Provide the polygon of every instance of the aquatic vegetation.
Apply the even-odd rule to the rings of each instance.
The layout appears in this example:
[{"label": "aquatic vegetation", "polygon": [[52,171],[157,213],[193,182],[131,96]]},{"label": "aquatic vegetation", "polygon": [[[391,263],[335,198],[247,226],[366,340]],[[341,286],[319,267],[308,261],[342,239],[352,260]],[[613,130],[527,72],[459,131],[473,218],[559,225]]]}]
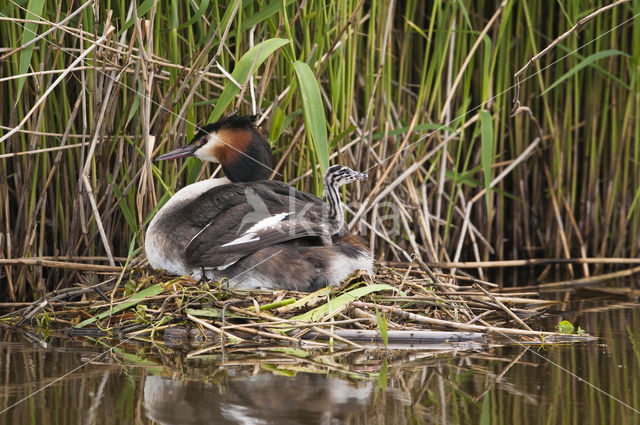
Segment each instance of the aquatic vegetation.
[{"label": "aquatic vegetation", "polygon": [[[459,262],[530,258],[577,259],[562,266],[569,275],[586,277],[618,266],[606,256],[637,258],[640,247],[640,124],[638,120],[639,51],[637,2],[571,2],[561,7],[549,7],[548,1],[505,2],[467,1],[422,3],[417,1],[325,2],[236,1],[210,2],[82,2],[9,2],[1,6],[0,90],[3,106],[0,110],[0,265],[2,269],[2,298],[13,301],[36,298],[63,285],[83,281],[86,272],[122,272],[122,266],[142,267],[145,227],[157,209],[177,188],[214,174],[215,167],[190,160],[182,164],[152,163],[152,158],[191,138],[198,126],[234,110],[259,114],[259,123],[273,147],[277,160],[273,177],[294,183],[298,189],[320,193],[322,168],[337,161],[369,173],[371,180],[350,192],[350,225],[365,237],[379,261],[409,262],[414,254],[420,262],[459,269]],[[485,266],[477,266],[478,277],[485,279]]]}]

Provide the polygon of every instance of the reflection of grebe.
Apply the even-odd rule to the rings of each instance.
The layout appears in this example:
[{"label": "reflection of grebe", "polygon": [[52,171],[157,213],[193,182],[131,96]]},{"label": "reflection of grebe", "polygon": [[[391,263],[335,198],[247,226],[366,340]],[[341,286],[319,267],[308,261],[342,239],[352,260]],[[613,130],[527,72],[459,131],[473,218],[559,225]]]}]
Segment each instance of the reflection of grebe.
[{"label": "reflection of grebe", "polygon": [[152,220],[147,231],[145,247],[150,266],[178,275],[186,275],[217,280],[228,276],[234,288],[279,288],[309,291],[328,285],[336,285],[358,269],[373,273],[372,255],[358,238],[346,232],[338,189],[342,185],[367,177],[346,167],[337,165],[329,168],[325,176],[326,203],[311,194],[298,191],[284,183],[266,180],[273,162],[269,145],[258,132],[251,117],[232,116],[204,127],[189,145],[160,156],[160,160],[191,156],[221,164],[227,178],[207,180],[189,185],[176,193],[160,210]]},{"label": "reflection of grebe", "polygon": [[228,370],[228,375],[223,384],[214,384],[192,380],[187,381],[175,380],[155,375],[145,376],[144,393],[145,416],[161,424],[199,424],[203,423],[246,424],[347,423],[355,415],[362,415],[372,402],[375,385],[374,381],[352,381],[330,375],[299,373],[294,376],[282,376],[265,373],[254,374],[242,371]]}]

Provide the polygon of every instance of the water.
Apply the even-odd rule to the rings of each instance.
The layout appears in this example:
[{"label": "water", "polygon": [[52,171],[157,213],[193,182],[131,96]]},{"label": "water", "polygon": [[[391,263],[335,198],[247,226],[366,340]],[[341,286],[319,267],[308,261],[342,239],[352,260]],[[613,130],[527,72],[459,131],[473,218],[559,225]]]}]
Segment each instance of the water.
[{"label": "water", "polygon": [[0,415],[0,424],[201,424],[205,423],[236,424],[341,424],[431,424],[640,424],[640,304],[627,303],[549,318],[547,327],[566,318],[599,338],[596,343],[528,348],[517,345],[502,347],[460,347],[457,352],[433,351],[398,351],[388,354],[380,350],[321,353],[283,347],[256,347],[239,351],[213,352],[191,357],[186,353],[147,343],[124,342],[109,353],[102,355],[113,342],[85,339],[52,338],[45,346],[35,337],[0,329],[0,410],[9,409]]}]

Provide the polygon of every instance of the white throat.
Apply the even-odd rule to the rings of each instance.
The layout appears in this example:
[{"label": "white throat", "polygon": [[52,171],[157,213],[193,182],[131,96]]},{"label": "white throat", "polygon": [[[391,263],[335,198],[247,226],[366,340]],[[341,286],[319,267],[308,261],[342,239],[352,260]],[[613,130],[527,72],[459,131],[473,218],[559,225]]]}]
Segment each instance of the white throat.
[{"label": "white throat", "polygon": [[219,144],[224,143],[219,137],[216,133],[212,133],[206,136],[207,140],[207,143],[197,150],[194,155],[198,158],[203,161],[207,161],[215,163],[219,163],[219,161],[214,154],[216,148]]}]

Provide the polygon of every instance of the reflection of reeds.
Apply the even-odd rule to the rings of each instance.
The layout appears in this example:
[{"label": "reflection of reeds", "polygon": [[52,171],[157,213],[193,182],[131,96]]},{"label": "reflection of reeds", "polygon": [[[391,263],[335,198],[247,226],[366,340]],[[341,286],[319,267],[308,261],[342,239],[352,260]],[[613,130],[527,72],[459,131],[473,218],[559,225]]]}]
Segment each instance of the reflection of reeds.
[{"label": "reflection of reeds", "polygon": [[[90,347],[81,341],[62,341],[58,339],[50,340],[47,346],[25,341],[24,336],[3,329],[0,333],[0,355],[3,360],[1,367],[2,379],[0,385],[0,424],[10,424],[36,422],[40,424],[71,423],[97,423],[90,419],[95,412],[96,404],[109,405],[116,403],[119,397],[131,397],[133,388],[126,381],[115,382],[121,371],[119,364],[85,365],[80,372],[64,375],[85,362],[87,357],[94,357],[100,353],[92,343]],[[111,410],[109,419],[99,423],[125,423],[127,418],[133,416],[133,409],[124,402],[119,409]],[[29,397],[8,410],[4,410],[28,396]]]},{"label": "reflection of reeds", "polygon": [[[141,19],[132,19],[134,2],[82,4],[44,2],[43,9],[28,12],[12,2],[3,7],[0,23],[0,91],[2,98],[0,137],[0,255],[2,262],[3,297],[16,301],[84,278],[74,268],[49,267],[48,261],[82,262],[70,258],[101,257],[89,262],[105,271],[119,262],[115,256],[140,256],[146,222],[176,188],[210,175],[216,168],[195,162],[152,164],[152,156],[186,141],[209,117],[224,88],[236,85],[227,77],[250,47],[273,38],[292,40],[272,53],[228,100],[227,111],[257,112],[277,156],[276,178],[294,182],[299,189],[319,191],[316,152],[324,151],[304,128],[308,106],[304,111],[293,63],[298,59],[309,64],[321,86],[332,160],[369,173],[370,180],[352,189],[350,197],[358,231],[365,236],[379,259],[406,261],[413,255],[427,263],[530,257],[638,256],[639,246],[640,129],[637,98],[639,44],[636,2],[605,8],[610,2],[570,2],[564,7],[549,7],[548,1],[506,2],[436,2],[425,9],[422,2],[378,0],[364,2],[287,2],[285,14],[277,1],[198,10],[183,2],[136,10]],[[548,45],[553,46],[520,76],[519,110],[512,116],[514,74]],[[587,275],[603,266],[567,267],[572,273]],[[600,11],[592,20],[573,28],[583,16]],[[73,13],[78,14],[54,29],[50,21],[60,22]],[[24,49],[21,44],[49,31]]]},{"label": "reflection of reeds", "polygon": [[[520,390],[522,394],[500,392],[498,387],[488,394],[491,405],[491,423],[501,424],[514,423],[624,423],[636,423],[640,406],[640,388],[636,378],[640,372],[640,358],[637,345],[640,315],[637,309],[616,310],[617,305],[607,311],[587,314],[578,311],[571,318],[600,337],[599,344],[590,344],[579,347],[556,347],[525,354],[524,359],[536,365],[515,365],[508,375],[510,384]],[[534,404],[528,406],[523,403],[527,396],[537,399]],[[630,331],[626,335],[620,331],[626,328]],[[543,377],[537,380],[534,376]]]}]

